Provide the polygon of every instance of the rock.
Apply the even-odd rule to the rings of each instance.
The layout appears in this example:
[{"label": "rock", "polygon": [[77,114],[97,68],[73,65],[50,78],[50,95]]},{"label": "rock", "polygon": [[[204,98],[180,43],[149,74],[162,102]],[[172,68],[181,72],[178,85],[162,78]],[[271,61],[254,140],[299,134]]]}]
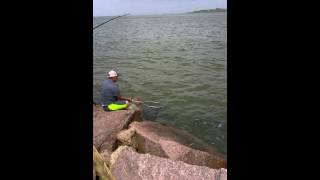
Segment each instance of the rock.
[{"label": "rock", "polygon": [[138,143],[137,145],[136,139],[134,135],[135,135],[135,130],[132,128],[124,130],[123,130],[118,133],[117,136],[117,140],[121,142],[122,145],[125,145],[130,146],[136,148],[138,148]]},{"label": "rock", "polygon": [[226,158],[216,150],[199,139],[187,132],[182,130],[176,129],[172,127],[156,122],[146,121],[141,122],[134,122],[129,125],[130,129],[135,129],[135,136],[138,147],[138,153],[147,153],[161,157],[168,158],[175,160],[179,160],[192,165],[206,166],[212,168],[218,169],[219,168],[227,168],[227,163]]},{"label": "rock", "polygon": [[105,149],[100,152],[101,156],[105,159],[104,160],[109,167],[111,163],[110,164],[110,160],[112,152],[112,151],[108,149]]},{"label": "rock", "polygon": [[111,161],[111,166],[114,164],[119,155],[122,151],[122,150],[126,149],[130,149],[134,151],[135,151],[132,147],[128,146],[127,146],[123,145],[125,146],[120,146],[115,150],[117,151],[115,151],[111,154],[110,163]]},{"label": "rock", "polygon": [[100,152],[103,150],[109,150],[109,152],[112,152],[113,146],[116,140],[117,133],[124,129],[128,127],[129,123],[133,121],[141,121],[141,113],[140,111],[128,110],[122,110],[116,111],[106,112],[99,106],[93,105],[93,143],[96,148]]},{"label": "rock", "polygon": [[140,111],[141,110],[138,106],[134,104],[129,104],[131,105],[127,108],[131,110]]},{"label": "rock", "polygon": [[111,171],[116,180],[122,180],[182,180],[227,180],[227,169],[213,169],[203,166],[190,165],[181,161],[177,161],[148,154],[140,154],[134,151],[133,149],[126,146],[120,146],[115,152],[117,155],[112,154],[113,160],[111,167]]}]

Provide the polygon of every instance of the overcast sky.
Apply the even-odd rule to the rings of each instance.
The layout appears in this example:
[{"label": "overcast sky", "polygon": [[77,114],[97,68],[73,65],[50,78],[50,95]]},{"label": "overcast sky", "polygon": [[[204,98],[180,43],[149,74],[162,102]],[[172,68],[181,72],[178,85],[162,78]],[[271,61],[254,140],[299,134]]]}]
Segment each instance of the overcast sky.
[{"label": "overcast sky", "polygon": [[196,10],[206,9],[223,8],[227,8],[227,0],[93,0],[93,16],[111,16],[120,15],[128,13],[132,15],[155,14],[178,13],[188,12]]}]

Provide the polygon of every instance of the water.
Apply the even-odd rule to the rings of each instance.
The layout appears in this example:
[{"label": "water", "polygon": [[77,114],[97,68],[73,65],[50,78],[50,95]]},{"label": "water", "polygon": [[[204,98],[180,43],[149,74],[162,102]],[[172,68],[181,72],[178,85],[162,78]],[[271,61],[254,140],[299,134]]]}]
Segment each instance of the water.
[{"label": "water", "polygon": [[[143,100],[159,101],[162,108],[156,109],[145,107],[143,112],[145,118],[156,121],[165,122],[175,127],[186,130],[219,150],[222,154],[227,155],[227,58],[227,22],[226,13],[187,14],[165,15],[131,16],[122,17],[105,24],[93,32],[93,95],[96,102],[99,98],[100,82],[106,78],[106,71],[115,68],[121,73],[119,84],[122,95],[141,98]],[[113,17],[94,17],[94,26]]]}]

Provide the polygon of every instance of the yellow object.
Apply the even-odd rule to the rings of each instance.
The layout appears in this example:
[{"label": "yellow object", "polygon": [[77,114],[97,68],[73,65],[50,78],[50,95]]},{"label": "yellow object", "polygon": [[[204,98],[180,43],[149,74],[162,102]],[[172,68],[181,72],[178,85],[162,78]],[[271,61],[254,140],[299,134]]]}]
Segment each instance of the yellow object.
[{"label": "yellow object", "polygon": [[108,109],[112,111],[121,110],[121,109],[125,109],[130,105],[126,104],[110,104],[109,106],[108,104]]},{"label": "yellow object", "polygon": [[99,153],[95,147],[94,145],[93,147],[93,164],[97,174],[101,180],[115,180],[115,179],[111,173],[110,169],[109,168],[104,160],[104,159]]}]

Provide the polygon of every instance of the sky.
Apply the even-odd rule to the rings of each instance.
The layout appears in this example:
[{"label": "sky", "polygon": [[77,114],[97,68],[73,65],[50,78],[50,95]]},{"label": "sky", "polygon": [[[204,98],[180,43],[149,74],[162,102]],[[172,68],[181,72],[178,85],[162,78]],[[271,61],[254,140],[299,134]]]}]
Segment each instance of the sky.
[{"label": "sky", "polygon": [[227,8],[227,0],[93,0],[93,16],[113,16],[126,14],[128,13],[132,15],[158,14],[179,13],[191,12],[191,11],[204,9]]}]

